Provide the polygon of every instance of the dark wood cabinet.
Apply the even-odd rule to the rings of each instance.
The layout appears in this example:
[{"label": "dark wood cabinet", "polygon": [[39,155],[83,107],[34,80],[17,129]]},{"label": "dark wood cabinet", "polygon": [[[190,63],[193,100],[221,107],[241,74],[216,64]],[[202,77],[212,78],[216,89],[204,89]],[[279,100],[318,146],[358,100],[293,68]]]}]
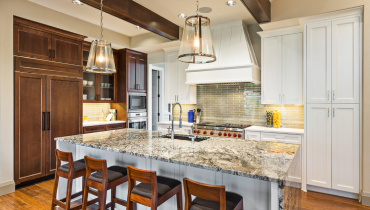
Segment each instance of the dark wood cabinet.
[{"label": "dark wood cabinet", "polygon": [[116,124],[100,125],[92,126],[88,126],[83,128],[84,134],[97,132],[113,130],[121,129],[125,128],[125,123],[114,123]]},{"label": "dark wood cabinet", "polygon": [[59,29],[17,17],[14,17],[14,55],[39,59],[43,60],[75,65],[82,66],[82,49],[83,41],[86,37]]},{"label": "dark wood cabinet", "polygon": [[45,99],[46,95],[46,76],[44,75],[21,73],[15,73],[15,84],[14,89],[15,93],[14,110],[14,127],[15,131],[14,136],[14,178],[16,183],[27,181],[45,176],[45,172],[46,132],[46,103]]},{"label": "dark wood cabinet", "polygon": [[80,134],[82,131],[82,83],[81,79],[53,76],[47,76],[47,123],[46,157],[46,174],[49,175],[54,173],[56,168],[56,161],[55,154],[56,144],[55,137],[67,136]]},{"label": "dark wood cabinet", "polygon": [[141,92],[146,92],[147,88],[146,85],[147,87],[147,58],[143,56],[139,56],[137,61],[136,68],[136,90],[140,91]]}]

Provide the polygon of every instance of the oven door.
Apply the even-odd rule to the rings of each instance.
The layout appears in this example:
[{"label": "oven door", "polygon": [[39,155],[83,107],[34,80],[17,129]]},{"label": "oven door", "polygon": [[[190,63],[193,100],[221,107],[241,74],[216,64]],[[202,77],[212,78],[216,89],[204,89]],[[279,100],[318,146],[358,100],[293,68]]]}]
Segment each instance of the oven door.
[{"label": "oven door", "polygon": [[129,112],[141,112],[146,111],[147,107],[146,101],[146,97],[147,97],[145,93],[130,93],[128,94],[129,106]]},{"label": "oven door", "polygon": [[140,129],[147,130],[147,118],[128,118],[128,128]]}]

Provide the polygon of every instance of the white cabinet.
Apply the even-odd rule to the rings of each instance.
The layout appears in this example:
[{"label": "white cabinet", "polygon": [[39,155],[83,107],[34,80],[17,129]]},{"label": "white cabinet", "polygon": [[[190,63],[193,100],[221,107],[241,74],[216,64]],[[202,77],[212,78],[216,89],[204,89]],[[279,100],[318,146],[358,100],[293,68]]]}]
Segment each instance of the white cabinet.
[{"label": "white cabinet", "polygon": [[276,31],[272,31],[258,32],[262,39],[262,73],[261,92],[262,96],[261,101],[262,104],[303,104],[303,81],[302,77],[303,73],[303,49],[302,51],[303,39],[301,30],[295,27]]},{"label": "white cabinet", "polygon": [[359,136],[360,132],[359,125],[360,121],[359,116],[359,104],[333,104],[332,107],[332,174],[332,189],[340,190],[355,193],[359,192],[360,152],[360,138]]},{"label": "white cabinet", "polygon": [[307,107],[307,126],[306,138],[307,144],[307,184],[327,188],[331,188],[331,145],[331,104],[308,104]]},{"label": "white cabinet", "polygon": [[260,141],[261,139],[261,133],[259,132],[246,131],[245,134],[245,136],[246,134],[245,139],[250,140]]},{"label": "white cabinet", "polygon": [[307,103],[359,103],[360,93],[360,69],[361,63],[360,36],[360,16],[346,18],[324,22],[306,24],[307,54],[306,62],[307,74]]},{"label": "white cabinet", "polygon": [[185,85],[186,79],[186,74],[185,69],[187,69],[189,64],[178,61],[178,47],[174,48],[163,49],[166,51],[165,55],[165,97],[166,103],[172,103],[179,102],[183,104],[196,104],[196,85]]}]

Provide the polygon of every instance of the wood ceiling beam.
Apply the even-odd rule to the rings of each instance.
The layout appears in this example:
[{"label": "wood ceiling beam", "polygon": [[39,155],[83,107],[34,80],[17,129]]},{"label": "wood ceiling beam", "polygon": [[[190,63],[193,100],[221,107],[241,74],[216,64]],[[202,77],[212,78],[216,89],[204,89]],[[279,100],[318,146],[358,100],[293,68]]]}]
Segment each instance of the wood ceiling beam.
[{"label": "wood ceiling beam", "polygon": [[[160,16],[152,11],[137,3],[132,0],[104,0],[103,5],[103,11],[116,17],[133,24],[141,27],[147,30],[169,39],[172,40],[179,40],[179,29],[180,27],[168,20]],[[84,3],[100,10],[100,0],[79,0]]]},{"label": "wood ceiling beam", "polygon": [[241,0],[241,1],[251,14],[258,23],[263,23],[272,21],[271,20],[271,4],[269,0]]}]

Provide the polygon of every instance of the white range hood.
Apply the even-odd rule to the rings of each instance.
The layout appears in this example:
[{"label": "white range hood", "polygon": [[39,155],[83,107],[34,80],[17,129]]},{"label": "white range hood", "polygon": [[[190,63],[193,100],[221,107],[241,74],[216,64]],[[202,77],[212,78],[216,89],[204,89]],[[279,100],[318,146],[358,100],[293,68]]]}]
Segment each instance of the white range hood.
[{"label": "white range hood", "polygon": [[186,84],[194,85],[198,84],[241,83],[249,83],[260,84],[260,78],[261,72],[253,50],[248,32],[242,21],[241,20],[224,24],[212,26],[212,32],[216,56],[217,60],[215,62],[207,64],[190,64],[186,72]]}]

